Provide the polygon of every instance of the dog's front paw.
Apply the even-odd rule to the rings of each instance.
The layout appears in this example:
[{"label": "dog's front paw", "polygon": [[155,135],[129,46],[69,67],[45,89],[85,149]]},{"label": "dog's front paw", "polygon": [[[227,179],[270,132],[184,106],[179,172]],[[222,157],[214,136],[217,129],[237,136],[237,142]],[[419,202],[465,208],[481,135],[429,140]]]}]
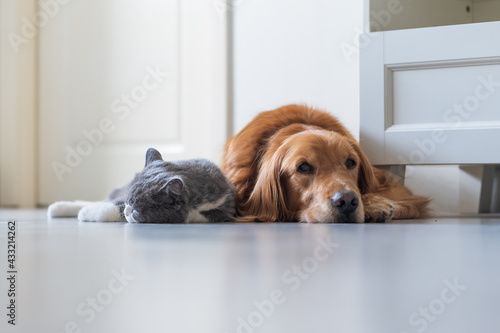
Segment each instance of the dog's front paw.
[{"label": "dog's front paw", "polygon": [[369,193],[362,196],[363,205],[364,205],[365,218],[365,222],[377,222],[377,223],[390,221],[392,219],[394,212],[394,203],[390,200],[383,197],[379,195]]},{"label": "dog's front paw", "polygon": [[93,203],[86,206],[81,209],[78,214],[78,219],[83,222],[123,222],[124,220],[120,213],[120,210],[117,206],[110,202],[96,202],[98,203]]}]

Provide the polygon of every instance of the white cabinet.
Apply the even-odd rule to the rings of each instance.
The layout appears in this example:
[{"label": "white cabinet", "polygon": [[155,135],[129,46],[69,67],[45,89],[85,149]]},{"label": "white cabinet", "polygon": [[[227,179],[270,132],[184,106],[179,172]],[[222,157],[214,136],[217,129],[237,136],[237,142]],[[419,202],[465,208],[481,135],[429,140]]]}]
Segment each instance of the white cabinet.
[{"label": "white cabinet", "polygon": [[395,166],[440,164],[479,165],[482,171],[475,173],[483,183],[480,200],[483,204],[481,209],[479,200],[476,208],[483,211],[492,211],[484,202],[498,201],[493,183],[495,165],[500,164],[500,150],[496,148],[500,140],[500,23],[500,1],[461,1],[457,0],[427,1],[373,1],[369,2],[369,32],[360,36],[360,81],[361,91],[360,142],[374,164]]}]

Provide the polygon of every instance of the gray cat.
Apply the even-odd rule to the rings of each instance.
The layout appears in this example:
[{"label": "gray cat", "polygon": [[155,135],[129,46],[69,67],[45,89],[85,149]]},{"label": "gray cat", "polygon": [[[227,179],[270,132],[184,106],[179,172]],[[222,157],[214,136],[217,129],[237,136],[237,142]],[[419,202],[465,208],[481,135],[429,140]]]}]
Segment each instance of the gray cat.
[{"label": "gray cat", "polygon": [[63,216],[73,216],[76,210],[80,221],[127,221],[131,223],[156,223],[229,222],[233,221],[236,211],[236,196],[234,187],[215,164],[205,159],[198,159],[170,162],[163,161],[161,154],[155,148],[149,148],[146,154],[146,163],[144,169],[136,175],[131,183],[123,187],[116,189],[111,193],[108,201],[98,202],[57,202],[50,206],[48,213],[50,217]]}]

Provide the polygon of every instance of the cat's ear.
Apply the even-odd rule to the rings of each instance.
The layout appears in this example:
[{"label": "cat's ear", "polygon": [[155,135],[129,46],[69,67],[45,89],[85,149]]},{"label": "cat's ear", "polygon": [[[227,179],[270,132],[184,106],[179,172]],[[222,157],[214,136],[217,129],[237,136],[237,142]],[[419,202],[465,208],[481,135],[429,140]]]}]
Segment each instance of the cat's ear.
[{"label": "cat's ear", "polygon": [[147,151],[146,156],[146,161],[145,166],[146,166],[151,163],[158,160],[163,160],[162,157],[162,156],[157,150],[153,148],[149,148]]},{"label": "cat's ear", "polygon": [[177,177],[173,177],[175,178],[170,179],[166,185],[166,190],[168,194],[171,194],[176,196],[180,196],[184,187],[184,183],[181,178]]}]

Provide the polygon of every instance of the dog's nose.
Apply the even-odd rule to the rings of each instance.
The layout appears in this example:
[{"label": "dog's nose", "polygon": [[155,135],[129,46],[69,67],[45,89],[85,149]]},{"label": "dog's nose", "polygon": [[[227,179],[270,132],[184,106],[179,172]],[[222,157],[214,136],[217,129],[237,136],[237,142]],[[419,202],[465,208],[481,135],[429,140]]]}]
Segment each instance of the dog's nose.
[{"label": "dog's nose", "polygon": [[342,191],[334,194],[331,200],[331,205],[341,213],[345,215],[348,215],[354,212],[357,208],[359,203],[359,199],[357,195],[354,191]]}]

